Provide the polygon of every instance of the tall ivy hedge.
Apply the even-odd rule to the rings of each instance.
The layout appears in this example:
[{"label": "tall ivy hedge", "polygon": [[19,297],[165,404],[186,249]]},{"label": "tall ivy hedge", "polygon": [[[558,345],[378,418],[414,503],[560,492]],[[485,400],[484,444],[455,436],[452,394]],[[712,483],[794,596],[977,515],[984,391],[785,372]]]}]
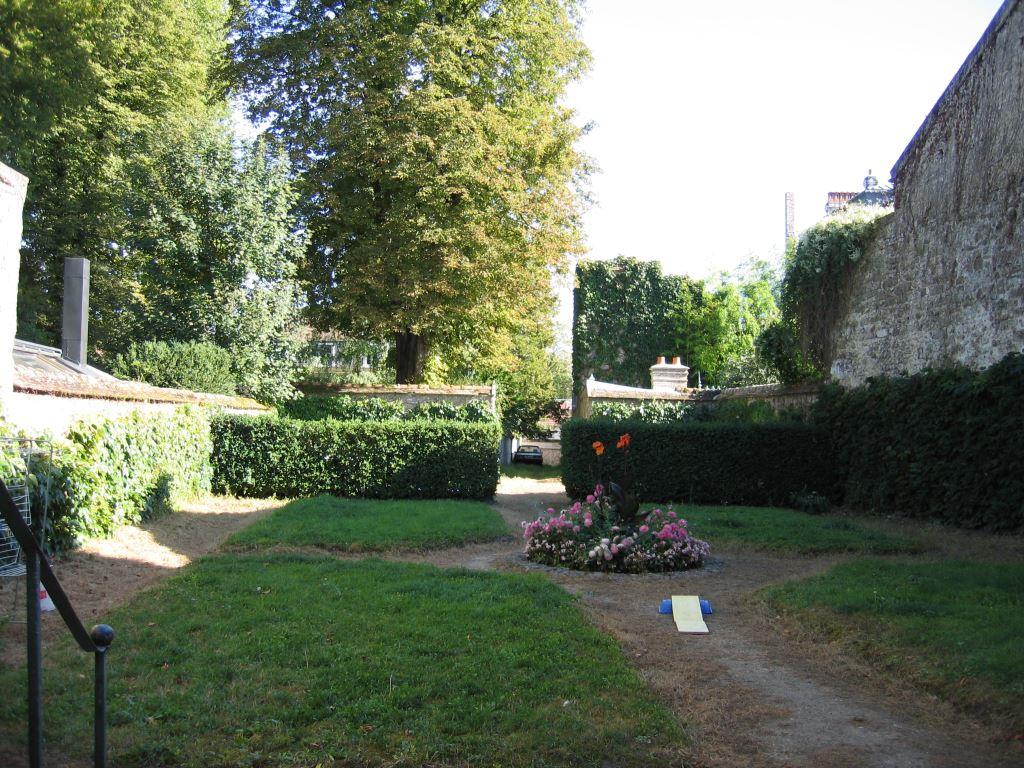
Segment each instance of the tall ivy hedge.
[{"label": "tall ivy hedge", "polygon": [[[722,504],[789,505],[796,494],[813,491],[835,499],[837,488],[828,435],[812,425],[787,423],[695,422],[644,423],[601,419],[573,419],[562,426],[562,479],[570,496],[578,499],[590,491],[597,481],[632,479],[636,493],[644,501]],[[621,435],[628,433],[631,439],[628,451],[616,448]],[[592,445],[601,441],[605,450],[599,456]]]},{"label": "tall ivy hedge", "polygon": [[831,434],[846,504],[856,508],[945,522],[965,527],[1007,531],[1024,531],[1024,355],[1014,353],[992,367],[978,373],[961,367],[922,372],[909,377],[873,379],[863,387],[845,390],[836,385],[825,388],[814,410],[814,420]]},{"label": "tall ivy hedge", "polygon": [[48,487],[50,501],[47,537],[52,548],[59,550],[76,546],[83,538],[109,536],[120,525],[133,524],[170,509],[172,502],[210,492],[211,474],[211,442],[209,417],[204,409],[187,405],[172,412],[134,413],[119,418],[97,417],[81,421],[72,426],[65,440],[56,443],[52,462],[38,462],[34,468],[39,483]]},{"label": "tall ivy hedge", "polygon": [[657,356],[674,354],[664,346],[674,335],[668,314],[672,303],[687,283],[686,277],[663,275],[659,262],[645,262],[630,258],[621,257],[611,261],[582,261],[577,265],[572,336],[573,353],[572,368],[574,392],[577,397],[587,379],[592,373],[599,379],[634,386],[649,386],[649,369]]},{"label": "tall ivy hedge", "polygon": [[324,493],[349,497],[396,498],[491,498],[498,482],[498,445],[501,434],[498,423],[463,423],[447,421],[304,421],[265,416],[256,417],[224,415],[213,420],[213,482],[215,491],[258,497],[305,497]]}]

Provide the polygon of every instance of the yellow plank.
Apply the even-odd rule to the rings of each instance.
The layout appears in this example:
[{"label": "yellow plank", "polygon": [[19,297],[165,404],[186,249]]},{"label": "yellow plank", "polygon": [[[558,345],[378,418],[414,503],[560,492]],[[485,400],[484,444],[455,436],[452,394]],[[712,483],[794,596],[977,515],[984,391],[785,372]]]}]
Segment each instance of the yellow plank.
[{"label": "yellow plank", "polygon": [[709,631],[702,614],[698,596],[684,596],[672,595],[672,602],[673,616],[679,632],[693,634],[707,634]]}]

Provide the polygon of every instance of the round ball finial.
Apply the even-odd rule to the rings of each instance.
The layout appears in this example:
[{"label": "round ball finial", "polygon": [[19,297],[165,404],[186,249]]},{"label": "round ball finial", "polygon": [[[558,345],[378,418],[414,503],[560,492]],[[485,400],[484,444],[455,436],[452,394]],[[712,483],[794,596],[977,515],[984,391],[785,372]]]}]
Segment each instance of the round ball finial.
[{"label": "round ball finial", "polygon": [[114,639],[114,631],[109,625],[103,624],[93,626],[90,632],[90,637],[95,645],[101,648],[105,648],[110,646]]}]

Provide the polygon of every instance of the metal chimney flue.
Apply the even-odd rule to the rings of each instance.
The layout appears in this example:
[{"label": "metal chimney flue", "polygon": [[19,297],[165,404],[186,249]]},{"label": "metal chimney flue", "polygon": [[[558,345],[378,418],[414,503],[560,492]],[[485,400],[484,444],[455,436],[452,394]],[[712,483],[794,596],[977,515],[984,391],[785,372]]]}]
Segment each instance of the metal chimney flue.
[{"label": "metal chimney flue", "polygon": [[64,264],[63,309],[61,352],[65,360],[80,368],[85,368],[87,361],[89,293],[90,277],[90,262],[87,258],[67,257]]}]

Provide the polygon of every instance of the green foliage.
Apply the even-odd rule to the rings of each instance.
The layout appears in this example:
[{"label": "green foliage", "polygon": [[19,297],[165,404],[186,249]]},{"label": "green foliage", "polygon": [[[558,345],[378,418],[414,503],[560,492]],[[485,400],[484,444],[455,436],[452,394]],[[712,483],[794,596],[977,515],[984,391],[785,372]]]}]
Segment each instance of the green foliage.
[{"label": "green foliage", "polygon": [[791,243],[787,251],[784,275],[781,286],[781,319],[778,325],[770,326],[758,345],[762,356],[773,373],[788,383],[820,378],[826,374],[833,357],[832,336],[837,321],[846,306],[846,289],[850,275],[875,236],[887,209],[855,206],[828,217],[805,231],[795,245]]},{"label": "green foliage", "polygon": [[491,423],[495,421],[495,416],[487,403],[478,400],[458,405],[448,401],[427,402],[418,404],[408,412],[407,417],[411,419],[436,420],[443,420],[470,423]]},{"label": "green foliage", "polygon": [[40,467],[40,472],[49,476],[51,505],[48,538],[51,546],[57,549],[72,548],[83,538],[110,535],[118,525],[132,524],[168,510],[173,502],[209,492],[211,477],[210,459],[211,453],[210,425],[206,411],[193,407],[181,407],[170,413],[134,413],[120,418],[96,418],[79,422],[70,429],[65,442],[59,444],[50,467]]},{"label": "green foliage", "polygon": [[403,418],[405,411],[401,402],[386,400],[382,398],[355,398],[344,395],[318,395],[310,394],[280,404],[278,408],[280,414],[285,417],[308,421],[317,421],[325,419],[332,419],[342,421],[378,421],[395,420]]},{"label": "green foliage", "polygon": [[668,316],[671,305],[682,293],[695,290],[697,284],[687,278],[662,275],[660,262],[643,262],[632,258],[620,257],[612,261],[582,261],[577,265],[572,336],[572,376],[574,391],[577,397],[590,376],[624,385],[646,387],[650,385],[649,369],[658,355],[672,355],[672,326]]},{"label": "green foliage", "polygon": [[[541,576],[437,568],[421,564],[262,554],[205,557],[113,613],[108,620],[121,636],[109,690],[111,763],[132,768],[234,766],[397,765],[502,766],[506,768],[596,768],[606,763],[622,768],[674,764],[687,743],[674,715],[655,698],[611,636],[597,629],[564,589]],[[85,658],[70,642],[52,647],[53,674],[47,674],[47,739],[56,753],[87,759],[92,742],[92,675],[83,673]],[[25,670],[5,665],[0,671],[0,743],[15,743],[25,724]]]},{"label": "green foliage", "polygon": [[1024,654],[1020,654],[1020,639],[1024,633],[1024,613],[1021,609],[1021,596],[1024,592],[1024,565],[1019,562],[970,562],[948,559],[910,562],[876,559],[862,559],[837,565],[823,575],[767,588],[764,593],[773,613],[782,612],[812,630],[813,634],[867,661],[881,675],[904,678],[1002,727],[1010,739],[1024,727]]},{"label": "green foliage", "polygon": [[1024,355],[1013,354],[980,373],[958,367],[922,372],[909,377],[872,379],[866,386],[845,390],[835,385],[825,388],[816,405],[813,419],[831,434],[847,506],[922,519],[933,519],[965,527],[1009,531],[1024,531],[1024,440]]},{"label": "green foliage", "polygon": [[226,9],[222,0],[40,0],[0,3],[0,160],[31,178],[24,222],[18,304],[20,337],[53,344],[57,340],[61,313],[62,261],[67,255],[92,259],[91,337],[103,348],[108,333],[116,335],[124,319],[124,301],[133,294],[134,281],[120,247],[134,231],[137,223],[126,210],[126,197],[139,191],[131,167],[148,162],[147,145],[154,133],[179,135],[223,108],[211,102],[210,66],[222,55]]},{"label": "green foliage", "polygon": [[129,204],[134,229],[123,241],[127,261],[134,265],[135,300],[128,302],[128,319],[110,344],[125,348],[132,338],[211,342],[228,350],[239,392],[269,403],[287,399],[294,393],[290,383],[298,360],[298,286],[295,273],[306,243],[292,211],[296,201],[288,160],[261,142],[234,142],[225,126],[215,125],[193,132],[188,139],[154,145],[152,167],[146,169]]},{"label": "green foliage", "polygon": [[340,330],[359,338],[394,338],[398,382],[419,381],[431,345],[471,342],[486,329],[517,317],[535,301],[550,299],[552,270],[564,269],[567,254],[580,250],[578,187],[587,165],[574,146],[581,132],[563,101],[565,91],[587,66],[588,56],[577,29],[578,0],[554,0],[540,4],[527,0],[407,0],[355,3],[296,0],[287,4],[234,2],[228,75],[238,93],[248,99],[250,115],[284,143],[302,176],[300,184],[310,241],[303,277],[308,286],[308,314],[317,327]]},{"label": "green foliage", "polygon": [[109,371],[117,377],[145,382],[156,386],[189,389],[194,391],[235,395],[236,383],[231,368],[231,356],[229,352],[209,342],[170,342],[146,341],[130,343],[125,352],[115,357]]},{"label": "green foliage", "polygon": [[389,500],[341,499],[330,495],[294,501],[274,511],[272,515],[233,535],[227,542],[228,547],[251,549],[280,546],[293,547],[317,547],[332,551],[373,552],[415,549],[420,550],[463,545],[468,543],[507,538],[511,532],[494,505],[476,501],[452,500]]},{"label": "green foliage", "polygon": [[612,421],[637,421],[645,423],[665,423],[684,420],[692,417],[694,406],[691,402],[677,401],[655,401],[627,402],[594,402],[591,407],[591,417],[598,419],[606,419]]},{"label": "green foliage", "polygon": [[870,528],[871,521],[843,517],[825,516],[789,509],[765,507],[687,507],[677,509],[679,516],[686,519],[694,535],[712,542],[716,545],[763,551],[812,555],[848,552],[884,554],[913,553],[921,550],[921,545],[910,539]]},{"label": "green foliage", "polygon": [[497,486],[499,426],[494,423],[471,424],[442,421],[385,421],[381,422],[323,421],[302,421],[272,417],[220,416],[213,423],[214,487],[217,491],[257,497],[295,497],[328,494],[349,497],[404,498],[491,498]]},{"label": "green foliage", "polygon": [[693,283],[676,296],[669,309],[669,321],[674,339],[673,348],[691,368],[689,381],[707,386],[724,387],[768,383],[770,376],[756,356],[755,342],[762,330],[777,321],[779,314],[774,295],[774,275],[766,262],[756,262],[739,275],[721,274],[713,284]]},{"label": "green foliage", "polygon": [[[562,426],[562,479],[570,496],[581,497],[590,491],[598,480],[616,480],[630,475],[634,481],[633,491],[644,501],[759,505],[788,504],[796,493],[811,490],[833,497],[836,490],[833,465],[827,436],[821,429],[799,424],[692,423],[680,422],[650,424],[592,419],[573,419]],[[632,435],[631,447],[628,452],[615,449],[619,436],[625,433]],[[599,440],[607,447],[602,456],[597,456],[591,444]]]}]

